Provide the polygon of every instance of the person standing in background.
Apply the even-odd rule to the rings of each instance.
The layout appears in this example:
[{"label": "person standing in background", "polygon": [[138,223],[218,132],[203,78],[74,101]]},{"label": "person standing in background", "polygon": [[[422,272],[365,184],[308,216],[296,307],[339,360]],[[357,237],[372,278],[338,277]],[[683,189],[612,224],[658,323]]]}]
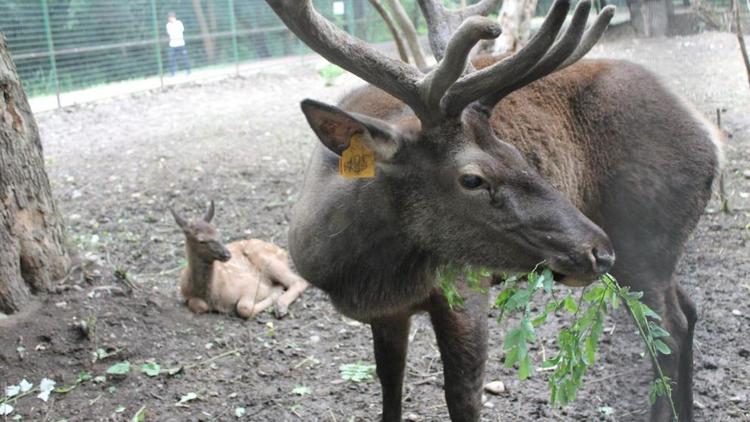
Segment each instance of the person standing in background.
[{"label": "person standing in background", "polygon": [[169,38],[168,60],[170,69],[171,76],[174,76],[177,70],[177,57],[179,56],[183,63],[183,67],[188,75],[190,74],[190,64],[183,34],[184,30],[184,27],[182,22],[176,18],[175,12],[171,11],[168,14],[168,21],[166,25],[166,28]]}]

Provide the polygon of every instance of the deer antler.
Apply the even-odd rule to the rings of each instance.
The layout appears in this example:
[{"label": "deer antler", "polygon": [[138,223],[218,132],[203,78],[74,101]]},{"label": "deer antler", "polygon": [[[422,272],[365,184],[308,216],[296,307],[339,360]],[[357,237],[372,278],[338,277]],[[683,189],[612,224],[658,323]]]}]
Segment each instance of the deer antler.
[{"label": "deer antler", "polygon": [[566,16],[569,6],[569,0],[556,0],[539,30],[526,46],[516,53],[491,66],[463,77],[450,87],[441,101],[441,110],[444,115],[451,116],[458,115],[468,104],[479,99],[482,105],[492,107],[510,93],[538,79],[572,64],[584,56],[600,38],[614,14],[614,6],[605,7],[597,17],[595,22],[587,32],[583,34],[591,5],[590,0],[583,0],[577,6],[570,24],[564,34],[554,43]]},{"label": "deer antler", "polygon": [[571,23],[563,36],[555,42],[570,5],[569,0],[556,0],[541,28],[526,47],[517,53],[489,67],[476,72],[467,64],[469,52],[479,40],[496,38],[500,33],[499,25],[491,20],[483,17],[497,6],[500,0],[483,0],[472,6],[459,10],[447,10],[437,0],[418,0],[428,25],[431,48],[438,62],[437,66],[425,75],[414,67],[384,55],[330,23],[313,8],[311,0],[266,0],[290,30],[311,48],[328,60],[346,69],[404,102],[412,109],[425,128],[438,125],[445,117],[456,116],[470,103],[479,100],[481,104],[493,106],[508,94],[550,73],[568,66],[578,60],[589,51],[600,37],[613,15],[614,8],[610,6],[603,9],[591,29],[584,34],[585,25],[591,6],[590,0],[583,0],[577,7]]},{"label": "deer antler", "polygon": [[[429,39],[431,48],[435,57],[438,62],[442,60],[447,46],[451,38],[463,21],[472,16],[485,16],[497,8],[502,0],[482,0],[478,3],[461,9],[453,10],[446,10],[441,1],[427,0],[419,0],[419,4],[425,17],[428,27]],[[494,38],[499,37],[499,33]]]},{"label": "deer antler", "polygon": [[420,98],[417,85],[423,75],[417,69],[405,63],[387,56],[371,48],[361,41],[351,36],[328,21],[315,10],[311,0],[268,0],[266,1],[291,31],[312,49],[332,63],[336,64],[401,100],[411,107],[420,119],[428,113]]}]

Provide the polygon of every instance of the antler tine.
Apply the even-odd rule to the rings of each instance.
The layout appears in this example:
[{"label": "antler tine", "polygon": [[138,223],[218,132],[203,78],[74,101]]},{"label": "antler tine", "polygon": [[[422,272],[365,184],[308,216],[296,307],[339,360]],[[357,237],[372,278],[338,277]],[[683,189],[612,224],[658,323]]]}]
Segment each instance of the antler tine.
[{"label": "antler tine", "polygon": [[556,70],[560,70],[565,68],[576,62],[588,53],[599,40],[603,34],[615,13],[615,6],[609,5],[602,9],[592,26],[587,30],[577,48]]},{"label": "antler tine", "polygon": [[267,2],[288,28],[312,49],[332,63],[336,64],[401,100],[410,106],[420,120],[425,121],[429,119],[427,110],[420,98],[418,83],[423,76],[416,68],[381,53],[336,27],[316,11],[312,5],[312,0],[266,0]]},{"label": "antler tine", "polygon": [[453,34],[466,18],[473,16],[485,16],[497,8],[502,0],[482,0],[476,4],[462,9],[454,10],[447,10],[440,0],[419,0],[419,4],[428,26],[428,36],[431,49],[435,58],[438,62],[442,60],[445,54],[447,46]]},{"label": "antler tine", "polygon": [[494,90],[489,94],[481,98],[480,102],[484,105],[489,107],[493,106],[510,93],[521,88],[526,85],[551,73],[573,53],[578,46],[585,29],[585,27],[592,4],[590,0],[582,0],[577,6],[570,24],[564,34],[534,66],[519,79],[515,82],[501,89]]},{"label": "antler tine", "polygon": [[526,46],[515,54],[510,56],[491,66],[465,76],[451,86],[441,100],[441,108],[446,115],[458,115],[470,103],[490,92],[501,90],[523,77],[528,69],[532,68],[543,57],[553,43],[565,20],[570,4],[569,0],[557,0],[548,13],[541,27]]},{"label": "antler tine", "polygon": [[461,13],[464,17],[480,15],[478,16],[486,16],[496,10],[500,4],[502,0],[481,0],[481,1],[473,5],[468,6],[462,9],[457,10],[456,13]]},{"label": "antler tine", "polygon": [[443,60],[428,74],[420,84],[423,100],[428,109],[432,111],[436,119],[440,119],[441,114],[440,107],[440,100],[453,83],[463,74],[467,66],[468,56],[474,45],[482,39],[493,39],[500,35],[501,31],[499,24],[487,18],[479,16],[472,16],[464,21],[459,27],[448,42]]}]

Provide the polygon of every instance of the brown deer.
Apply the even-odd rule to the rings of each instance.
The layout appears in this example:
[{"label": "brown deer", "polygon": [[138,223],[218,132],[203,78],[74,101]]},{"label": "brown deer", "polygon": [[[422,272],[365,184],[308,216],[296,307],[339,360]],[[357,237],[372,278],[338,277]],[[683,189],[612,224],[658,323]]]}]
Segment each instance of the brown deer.
[{"label": "brown deer", "polygon": [[213,311],[228,314],[235,313],[244,318],[253,318],[273,304],[276,316],[280,318],[287,314],[289,306],[308,287],[308,283],[289,268],[287,255],[284,250],[272,244],[256,239],[249,239],[232,242],[225,246],[221,243],[218,232],[211,222],[214,215],[214,204],[212,200],[205,215],[199,220],[187,221],[170,208],[173,217],[185,235],[188,264],[181,274],[180,281],[180,290],[190,310],[197,314]]},{"label": "brown deer", "polygon": [[[310,100],[302,101],[302,110],[321,143],[313,153],[299,201],[294,205],[289,237],[291,255],[301,275],[326,292],[342,314],[372,324],[377,372],[383,388],[383,421],[400,421],[402,389],[410,316],[420,310],[429,312],[443,361],[446,399],[452,421],[478,421],[487,344],[487,295],[465,290],[466,305],[452,311],[436,285],[436,271],[445,264],[467,264],[502,270],[526,270],[544,261],[562,283],[583,286],[607,271],[634,290],[644,291],[646,303],[662,316],[672,354],[660,357],[661,367],[674,384],[674,397],[681,422],[692,420],[692,339],[697,313],[694,305],[672,275],[686,240],[697,223],[710,195],[720,156],[718,131],[644,68],[624,61],[604,60],[579,61],[600,38],[615,10],[606,6],[586,32],[585,27],[592,3],[580,1],[566,30],[562,31],[570,0],[556,0],[540,29],[525,48],[510,56],[481,57],[468,64],[467,54],[479,40],[498,37],[499,27],[484,16],[500,1],[486,0],[460,10],[446,10],[440,1],[418,0],[428,24],[430,44],[438,64],[426,73],[382,54],[337,28],[315,11],[310,0],[266,0],[289,28],[314,51],[372,84],[349,93],[336,107]],[[367,178],[342,178],[339,163],[356,138],[360,156],[374,155],[375,176]],[[669,403],[660,398],[651,409],[651,421],[670,420]]]}]

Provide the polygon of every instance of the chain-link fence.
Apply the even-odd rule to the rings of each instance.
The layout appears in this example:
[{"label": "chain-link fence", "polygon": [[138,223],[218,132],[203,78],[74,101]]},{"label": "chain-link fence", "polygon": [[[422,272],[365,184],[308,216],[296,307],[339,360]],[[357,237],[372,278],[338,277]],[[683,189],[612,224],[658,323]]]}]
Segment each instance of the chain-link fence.
[{"label": "chain-link fence", "polygon": [[[3,0],[0,4],[0,30],[4,33],[25,88],[29,96],[56,95],[58,104],[62,93],[119,81],[152,78],[151,84],[165,85],[175,69],[180,74],[188,70],[220,68],[228,72],[239,71],[239,64],[269,58],[298,55],[309,52],[287,29],[263,0]],[[369,42],[390,40],[388,30],[367,0],[315,0],[316,8],[328,18],[351,33]],[[186,55],[170,46],[166,26],[170,11],[183,23]],[[416,11],[415,1],[405,2],[408,11]]]},{"label": "chain-link fence", "polygon": [[[243,66],[263,60],[263,66],[269,65],[268,59],[305,54],[311,52],[293,36],[263,0],[1,0],[0,5],[0,32],[4,33],[27,93],[33,97],[47,96],[47,108],[82,101],[89,97],[69,95],[72,100],[64,101],[63,95],[72,91],[102,87],[99,97],[154,88],[187,80],[182,75],[189,69],[203,75],[238,73]],[[329,19],[352,34],[370,43],[389,41],[391,36],[381,18],[367,0],[314,0],[315,7]],[[170,47],[166,26],[171,11],[184,26],[185,55],[182,50]],[[423,35],[426,30],[416,0],[402,0],[405,9]],[[537,14],[544,15],[554,0],[539,0]],[[607,4],[616,4],[620,10],[627,10],[626,0],[609,0]],[[711,3],[727,3],[731,0],[707,0]],[[118,90],[114,82],[128,82]],[[462,0],[451,0],[456,6]],[[672,0],[678,5],[685,0]]]}]

